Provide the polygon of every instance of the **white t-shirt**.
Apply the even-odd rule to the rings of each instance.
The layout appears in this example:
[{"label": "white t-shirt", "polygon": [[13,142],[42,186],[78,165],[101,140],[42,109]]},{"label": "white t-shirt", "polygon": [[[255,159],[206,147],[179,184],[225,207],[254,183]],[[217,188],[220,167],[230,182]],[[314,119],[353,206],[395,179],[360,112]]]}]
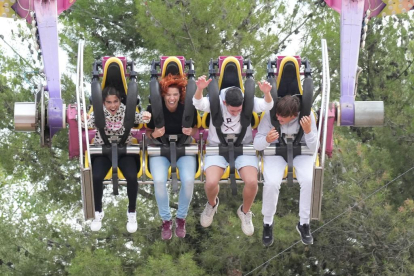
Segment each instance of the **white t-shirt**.
[{"label": "white t-shirt", "polygon": [[[225,99],[226,92],[228,88],[221,90],[220,97],[220,106],[224,122],[221,127],[222,134],[238,134],[241,132],[240,115],[234,116],[229,113],[226,106],[223,102]],[[269,103],[262,99],[254,97],[254,104],[253,111],[257,113],[270,110],[273,106],[273,100]],[[197,109],[204,112],[210,112],[210,102],[208,97],[203,97],[202,99],[198,100],[193,97],[193,103],[196,108]],[[216,128],[213,126],[211,115],[210,120],[208,140],[208,145],[218,145],[220,142],[216,132]],[[246,131],[242,144],[249,144],[253,142],[252,135],[252,130],[250,125]]]}]

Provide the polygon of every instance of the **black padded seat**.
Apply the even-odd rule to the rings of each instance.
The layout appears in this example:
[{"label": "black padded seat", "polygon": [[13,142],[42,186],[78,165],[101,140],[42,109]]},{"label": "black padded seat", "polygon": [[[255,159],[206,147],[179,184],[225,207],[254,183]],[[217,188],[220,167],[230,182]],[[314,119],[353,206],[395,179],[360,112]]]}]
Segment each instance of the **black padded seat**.
[{"label": "black padded seat", "polygon": [[278,88],[277,92],[279,97],[281,98],[287,95],[300,95],[301,93],[299,87],[297,73],[295,64],[291,61],[288,61],[284,66],[282,75]]},{"label": "black padded seat", "polygon": [[114,87],[120,92],[121,96],[121,102],[126,105],[126,92],[124,87],[123,82],[124,77],[122,75],[121,70],[118,63],[112,62],[107,68],[105,84],[103,85],[106,87],[111,86],[109,87]]},{"label": "black padded seat", "polygon": [[168,74],[176,75],[180,75],[180,71],[177,63],[173,62],[169,62],[167,65],[165,73],[166,76],[168,76]]},{"label": "black padded seat", "polygon": [[223,89],[234,86],[239,88],[243,90],[242,86],[241,88],[240,86],[240,82],[238,69],[235,63],[229,62],[231,63],[227,63],[224,69],[224,72],[222,76],[221,87],[219,87],[220,90]]}]

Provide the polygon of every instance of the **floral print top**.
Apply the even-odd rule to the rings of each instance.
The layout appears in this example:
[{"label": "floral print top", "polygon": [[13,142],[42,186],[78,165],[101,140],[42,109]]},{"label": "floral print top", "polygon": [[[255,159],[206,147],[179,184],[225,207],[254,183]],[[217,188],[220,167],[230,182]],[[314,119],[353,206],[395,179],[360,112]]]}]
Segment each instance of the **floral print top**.
[{"label": "floral print top", "polygon": [[[123,126],[125,114],[126,107],[122,102],[120,106],[114,116],[104,107],[104,113],[105,117],[106,125],[104,129],[107,136],[118,136],[118,143],[125,131],[125,127]],[[141,113],[135,112],[135,124],[147,123],[151,120],[143,120],[142,111]],[[87,128],[96,128],[95,123],[95,117],[93,112],[92,112],[87,122]],[[104,142],[98,130],[95,135],[94,142],[95,145],[103,145]],[[132,134],[130,133],[128,138],[126,142],[127,144],[131,144],[132,138]],[[82,121],[82,125],[84,128],[84,124]]]}]

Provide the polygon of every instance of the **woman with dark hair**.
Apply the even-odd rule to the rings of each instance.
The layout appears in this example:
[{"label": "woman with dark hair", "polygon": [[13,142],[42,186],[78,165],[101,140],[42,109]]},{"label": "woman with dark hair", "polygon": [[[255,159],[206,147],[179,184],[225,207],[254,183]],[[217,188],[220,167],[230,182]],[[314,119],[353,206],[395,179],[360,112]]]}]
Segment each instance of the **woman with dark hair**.
[{"label": "woman with dark hair", "polygon": [[[120,92],[113,87],[105,87],[102,92],[103,94],[103,101],[105,120],[106,124],[104,129],[107,136],[118,136],[119,141],[125,131],[124,122],[126,106],[121,101]],[[137,175],[140,163],[137,155],[119,155],[118,165],[127,181],[127,191],[129,202],[127,213],[128,222],[126,227],[128,232],[133,233],[137,230],[136,209],[136,204],[138,188]],[[105,177],[112,165],[111,160],[106,156],[96,156],[92,157],[93,177],[95,212],[95,218],[91,224],[91,231],[100,231],[104,214],[102,209],[103,181]],[[150,122],[151,114],[145,111],[140,113],[135,112],[135,123],[139,124]],[[87,128],[96,128],[95,123],[95,117],[93,112],[88,117]],[[98,130],[94,139],[94,145],[100,145],[104,144],[103,140]],[[130,134],[126,142],[127,144],[131,144],[132,140],[132,135]]]},{"label": "woman with dark hair", "polygon": [[[186,91],[187,80],[182,77],[169,74],[160,81],[161,94],[165,126],[161,128],[156,128],[154,124],[153,117],[147,127],[146,135],[149,139],[162,141],[158,138],[164,135],[175,135],[182,134],[190,136],[194,134],[196,130],[197,118],[197,111],[194,110],[193,128],[188,128],[182,127],[182,121],[184,110],[184,102]],[[170,165],[170,161],[165,156],[154,156],[149,158],[151,173],[153,177],[155,193],[159,211],[162,221],[162,239],[167,240],[172,238],[172,217],[169,205],[169,197],[166,185]],[[184,238],[186,234],[185,224],[185,220],[192,197],[194,186],[194,179],[196,171],[196,156],[182,156],[177,161],[177,165],[181,182],[181,187],[179,195],[179,200],[178,209],[175,222],[175,233],[177,237]],[[152,112],[151,106],[148,106],[147,111]]]}]

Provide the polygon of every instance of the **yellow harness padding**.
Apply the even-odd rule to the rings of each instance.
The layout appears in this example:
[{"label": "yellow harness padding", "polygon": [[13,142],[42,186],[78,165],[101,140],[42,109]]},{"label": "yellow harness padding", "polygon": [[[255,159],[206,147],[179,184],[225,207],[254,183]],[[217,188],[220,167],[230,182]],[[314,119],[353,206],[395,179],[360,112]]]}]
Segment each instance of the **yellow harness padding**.
[{"label": "yellow harness padding", "polygon": [[165,60],[161,75],[161,78],[163,78],[165,77],[167,65],[171,62],[173,62],[177,64],[179,71],[180,76],[184,76],[183,70],[181,62],[177,57],[173,56],[169,57]]},{"label": "yellow harness padding", "polygon": [[288,62],[290,61],[294,63],[296,70],[297,81],[299,89],[301,96],[303,93],[303,91],[300,78],[300,74],[299,69],[300,67],[298,63],[297,59],[291,56],[287,56],[283,58],[280,64],[278,77],[277,78],[277,88],[279,89],[280,82],[283,74],[284,65]]},{"label": "yellow harness padding", "polygon": [[201,124],[201,125],[204,129],[208,129],[207,122],[207,118],[209,113],[205,112],[204,113],[202,117]]}]

